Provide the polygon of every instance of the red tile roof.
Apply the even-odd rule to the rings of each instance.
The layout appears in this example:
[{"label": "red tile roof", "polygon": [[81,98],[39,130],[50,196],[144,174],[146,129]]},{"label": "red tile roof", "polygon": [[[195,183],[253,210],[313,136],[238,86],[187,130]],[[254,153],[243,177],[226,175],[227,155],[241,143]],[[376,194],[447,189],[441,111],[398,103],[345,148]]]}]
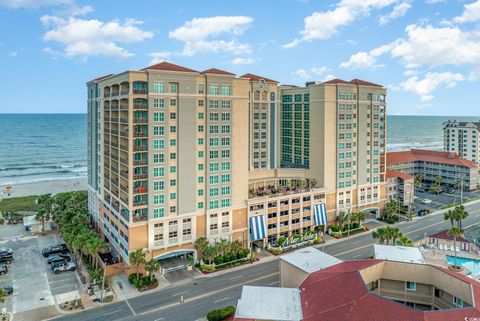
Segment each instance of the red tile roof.
[{"label": "red tile roof", "polygon": [[403,180],[415,179],[413,178],[415,177],[398,171],[391,170],[387,170],[386,172],[387,178],[392,178],[397,177]]},{"label": "red tile roof", "polygon": [[338,79],[334,79],[323,82],[322,84],[349,84],[365,86],[370,86],[381,87],[383,86],[373,83],[358,79],[352,79],[351,81],[347,81],[340,79],[336,78]]},{"label": "red tile roof", "polygon": [[256,75],[249,73],[247,73],[239,77],[244,78],[249,78],[250,80],[257,81],[262,80],[262,79],[267,82],[277,83],[279,82],[271,79]]},{"label": "red tile roof", "polygon": [[[430,238],[434,238],[453,241],[453,237],[449,235],[447,230],[445,230],[429,236]],[[467,243],[472,243],[472,242],[460,236],[456,238],[457,241]]]},{"label": "red tile roof", "polygon": [[114,74],[107,74],[107,75],[100,77],[97,78],[90,81],[90,82],[97,81],[107,78],[113,75]]},{"label": "red tile roof", "polygon": [[[303,317],[302,321],[332,320],[355,321],[444,321],[463,320],[467,317],[480,317],[480,312],[476,307],[433,311],[424,311],[413,309],[407,306],[369,292],[359,271],[382,262],[381,260],[360,260],[356,261],[346,261],[313,273],[300,285]],[[471,284],[474,294],[474,306],[480,306],[480,283],[463,275],[435,266],[431,266]]]},{"label": "red tile roof", "polygon": [[477,166],[474,162],[461,158],[457,153],[451,152],[437,151],[414,149],[406,151],[392,152],[387,152],[387,164],[404,163],[418,161],[423,161],[435,163],[447,164],[465,167],[470,168],[476,168]]},{"label": "red tile roof", "polygon": [[166,71],[188,72],[198,72],[198,71],[174,64],[167,62],[162,62],[145,68],[141,70],[143,70],[152,69]]},{"label": "red tile roof", "polygon": [[209,73],[212,74],[218,74],[227,75],[231,75],[235,76],[235,74],[222,70],[215,68],[211,68],[201,72],[203,74]]}]

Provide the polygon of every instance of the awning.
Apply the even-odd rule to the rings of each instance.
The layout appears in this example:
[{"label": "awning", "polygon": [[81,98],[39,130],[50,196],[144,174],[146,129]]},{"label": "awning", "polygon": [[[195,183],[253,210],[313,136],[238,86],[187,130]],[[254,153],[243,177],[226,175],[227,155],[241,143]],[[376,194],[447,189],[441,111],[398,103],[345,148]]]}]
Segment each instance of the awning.
[{"label": "awning", "polygon": [[265,239],[265,231],[264,216],[262,215],[258,215],[256,216],[250,217],[249,221],[250,223],[250,228],[251,240],[254,241],[262,239]]},{"label": "awning", "polygon": [[325,225],[327,225],[328,219],[327,221],[327,216],[326,205],[322,203],[314,206],[314,213],[316,224],[316,226]]}]

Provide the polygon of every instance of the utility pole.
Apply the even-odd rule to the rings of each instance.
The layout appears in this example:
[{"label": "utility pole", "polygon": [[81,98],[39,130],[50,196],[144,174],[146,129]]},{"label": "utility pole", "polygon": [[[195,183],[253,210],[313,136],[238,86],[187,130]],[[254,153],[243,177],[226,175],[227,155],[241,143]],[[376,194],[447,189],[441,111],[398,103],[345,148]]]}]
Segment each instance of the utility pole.
[{"label": "utility pole", "polygon": [[463,202],[463,196],[464,180],[464,174],[461,179],[461,188],[460,195],[461,193],[460,200],[460,204],[464,203]]}]

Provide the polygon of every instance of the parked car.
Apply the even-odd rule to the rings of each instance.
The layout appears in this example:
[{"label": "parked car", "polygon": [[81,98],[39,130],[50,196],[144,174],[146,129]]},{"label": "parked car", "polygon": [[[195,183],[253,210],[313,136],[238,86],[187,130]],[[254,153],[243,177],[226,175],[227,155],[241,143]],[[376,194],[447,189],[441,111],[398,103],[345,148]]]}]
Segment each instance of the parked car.
[{"label": "parked car", "polygon": [[0,275],[6,274],[8,272],[8,268],[7,265],[3,264],[1,265],[0,266]]},{"label": "parked car", "polygon": [[60,253],[60,254],[55,255],[48,258],[47,261],[48,264],[51,264],[59,262],[68,262],[72,260],[68,254],[64,254]]},{"label": "parked car", "polygon": [[9,254],[13,254],[13,250],[9,248],[0,248],[0,255],[2,255],[4,253]]},{"label": "parked car", "polygon": [[0,286],[1,290],[2,288],[3,290],[6,294],[7,296],[13,293],[13,286]]},{"label": "parked car", "polygon": [[55,274],[59,274],[60,272],[69,271],[73,271],[77,268],[76,267],[75,263],[71,262],[62,262],[64,263],[60,263],[52,264],[51,268],[52,270]]},{"label": "parked car", "polygon": [[432,200],[428,199],[424,199],[420,202],[423,204],[428,204],[432,203]]},{"label": "parked car", "polygon": [[11,264],[11,263],[13,259],[12,255],[7,255],[5,256],[0,256],[0,264]]},{"label": "parked car", "polygon": [[418,216],[424,216],[430,213],[431,211],[428,209],[421,209],[423,210],[419,210],[417,213]]},{"label": "parked car", "polygon": [[57,244],[43,249],[42,252],[41,252],[44,257],[48,257],[51,255],[61,253],[67,253],[68,251],[68,250],[65,244]]}]

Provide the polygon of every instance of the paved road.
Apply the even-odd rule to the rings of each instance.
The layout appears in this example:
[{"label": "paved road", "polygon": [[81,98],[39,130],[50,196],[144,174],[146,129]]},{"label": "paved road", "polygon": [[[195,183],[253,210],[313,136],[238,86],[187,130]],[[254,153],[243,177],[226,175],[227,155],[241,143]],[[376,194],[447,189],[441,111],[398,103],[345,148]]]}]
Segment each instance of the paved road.
[{"label": "paved road", "polygon": [[[55,320],[81,320],[140,320],[163,321],[193,321],[205,316],[207,312],[213,309],[236,303],[241,294],[241,287],[245,285],[278,286],[279,274],[278,259],[227,273],[211,278],[200,278],[188,284],[167,288],[161,291],[143,295],[126,301],[117,302],[106,306],[81,312],[76,314],[63,316]],[[368,258],[373,255],[373,240],[369,232],[361,235],[332,244],[317,247],[343,260]],[[447,229],[450,225],[449,221],[443,221],[443,214],[433,214],[408,222],[404,222],[397,225],[401,231],[414,241],[421,240],[424,236]],[[463,223],[464,227],[480,224],[480,202],[465,206],[470,215]],[[179,303],[181,296],[185,299],[184,303]]]}]

